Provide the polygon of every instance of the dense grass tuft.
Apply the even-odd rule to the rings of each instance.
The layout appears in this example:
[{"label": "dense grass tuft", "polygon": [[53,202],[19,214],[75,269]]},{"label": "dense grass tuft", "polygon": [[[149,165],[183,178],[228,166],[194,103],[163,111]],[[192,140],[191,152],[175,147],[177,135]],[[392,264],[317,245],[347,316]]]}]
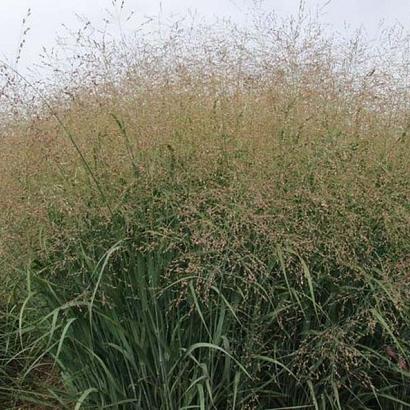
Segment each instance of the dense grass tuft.
[{"label": "dense grass tuft", "polygon": [[386,43],[398,45],[389,52],[389,63],[358,36],[353,43],[322,34],[320,25],[304,16],[280,24],[274,15],[254,15],[254,27],[241,28],[227,22],[209,27],[179,22],[157,38],[151,34],[113,44],[89,32],[88,23],[75,42],[79,48],[63,47],[68,63],[44,82],[31,82],[5,66],[4,98],[9,97],[0,125],[4,146],[0,155],[0,249],[4,302],[0,304],[0,399],[8,409],[33,404],[41,408],[140,409],[404,409],[410,406],[410,195],[409,92],[404,79],[408,73],[408,36],[394,29],[387,34]]}]

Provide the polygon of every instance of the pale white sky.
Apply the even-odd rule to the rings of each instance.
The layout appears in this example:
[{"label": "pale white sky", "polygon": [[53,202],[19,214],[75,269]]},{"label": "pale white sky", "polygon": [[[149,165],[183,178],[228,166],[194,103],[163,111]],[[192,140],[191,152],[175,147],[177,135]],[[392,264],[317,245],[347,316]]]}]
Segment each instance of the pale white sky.
[{"label": "pale white sky", "polygon": [[[14,60],[17,50],[21,34],[22,20],[31,7],[31,15],[28,24],[31,29],[27,37],[27,41],[21,62],[23,66],[35,62],[42,46],[51,47],[57,34],[63,32],[62,23],[74,28],[79,25],[74,13],[86,16],[92,21],[99,22],[106,14],[106,9],[112,10],[111,0],[0,0],[0,58]],[[325,0],[306,0],[306,9],[320,10],[321,20],[334,30],[343,31],[346,23],[353,29],[363,25],[371,38],[376,37],[380,21],[384,20],[386,25],[401,23],[406,29],[410,29],[410,0],[333,0],[329,2]],[[162,0],[161,4],[163,16],[172,13],[184,14],[188,9],[210,18],[228,16],[236,20],[242,19],[248,8],[253,4],[253,0]],[[134,11],[141,21],[145,16],[158,15],[160,8],[160,0],[126,0],[127,8]],[[298,12],[299,0],[262,0],[263,7],[269,10],[274,10],[280,16],[284,17]]]}]

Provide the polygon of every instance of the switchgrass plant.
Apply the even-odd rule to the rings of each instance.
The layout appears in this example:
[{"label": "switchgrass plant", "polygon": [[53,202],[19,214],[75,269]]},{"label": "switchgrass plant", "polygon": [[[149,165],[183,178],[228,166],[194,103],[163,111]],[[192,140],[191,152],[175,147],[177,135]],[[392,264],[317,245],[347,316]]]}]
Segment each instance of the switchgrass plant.
[{"label": "switchgrass plant", "polygon": [[[35,304],[50,314],[46,336],[51,342],[50,353],[60,368],[67,387],[75,400],[94,408],[299,408],[405,408],[408,398],[408,291],[406,281],[398,268],[395,272],[371,263],[348,268],[337,263],[321,266],[319,254],[306,259],[289,247],[262,236],[259,224],[250,221],[243,208],[251,198],[236,197],[223,201],[210,190],[206,191],[207,215],[185,216],[184,196],[189,205],[203,187],[190,183],[190,198],[183,191],[187,183],[173,184],[171,177],[166,187],[152,187],[151,196],[146,197],[148,188],[139,183],[128,207],[112,220],[86,218],[74,242],[52,252],[54,257],[36,261],[39,297]],[[210,226],[214,234],[207,250],[196,236],[205,237]],[[221,184],[220,174],[212,174],[215,184]],[[190,218],[200,226],[190,227]]]},{"label": "switchgrass plant", "polygon": [[3,407],[35,403],[42,408],[193,409],[404,409],[410,406],[409,285],[410,223],[409,112],[409,37],[400,27],[385,32],[376,48],[359,37],[346,40],[324,33],[319,23],[302,12],[299,16],[281,23],[273,14],[253,13],[254,26],[241,27],[226,21],[211,25],[185,20],[136,37],[107,40],[107,32],[94,31],[89,23],[61,46],[65,57],[63,65],[50,54],[46,61],[51,78],[31,81],[4,65],[2,144],[0,163],[0,255],[4,290],[1,339],[7,342],[1,354]]}]

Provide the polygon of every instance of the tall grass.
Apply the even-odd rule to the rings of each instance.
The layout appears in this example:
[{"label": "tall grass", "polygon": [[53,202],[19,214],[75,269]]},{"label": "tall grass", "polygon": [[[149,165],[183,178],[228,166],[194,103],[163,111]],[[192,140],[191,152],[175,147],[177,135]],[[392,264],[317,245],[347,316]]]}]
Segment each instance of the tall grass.
[{"label": "tall grass", "polygon": [[74,50],[69,38],[62,48],[66,59],[63,66],[47,58],[53,77],[32,83],[4,66],[4,100],[0,170],[0,252],[5,301],[1,307],[0,397],[9,408],[34,403],[42,408],[193,409],[403,409],[410,406],[409,317],[410,191],[409,144],[408,35],[395,27],[386,33],[378,51],[361,39],[345,40],[322,33],[319,23],[303,14],[286,22],[254,12],[254,27],[239,27],[227,21],[211,26],[182,20],[159,32],[110,42],[86,24],[75,39]]}]

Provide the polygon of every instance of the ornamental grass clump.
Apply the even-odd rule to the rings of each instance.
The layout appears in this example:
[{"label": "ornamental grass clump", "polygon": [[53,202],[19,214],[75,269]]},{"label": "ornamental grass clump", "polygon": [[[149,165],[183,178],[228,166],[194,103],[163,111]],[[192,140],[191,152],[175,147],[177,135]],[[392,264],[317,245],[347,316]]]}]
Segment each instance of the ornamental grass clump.
[{"label": "ornamental grass clump", "polygon": [[44,56],[49,78],[31,80],[4,64],[3,108],[0,130],[3,142],[0,157],[0,248],[4,301],[0,306],[0,339],[5,341],[0,360],[0,398],[11,408],[35,403],[42,408],[139,409],[403,409],[410,406],[410,246],[409,87],[409,37],[397,27],[385,32],[376,47],[359,36],[348,40],[327,34],[318,22],[303,13],[287,22],[257,11],[252,16],[253,25],[242,27],[226,20],[212,25],[184,20],[145,34],[143,26],[134,36],[109,39],[88,23],[74,36],[63,40],[64,65],[58,59],[58,53]]}]

